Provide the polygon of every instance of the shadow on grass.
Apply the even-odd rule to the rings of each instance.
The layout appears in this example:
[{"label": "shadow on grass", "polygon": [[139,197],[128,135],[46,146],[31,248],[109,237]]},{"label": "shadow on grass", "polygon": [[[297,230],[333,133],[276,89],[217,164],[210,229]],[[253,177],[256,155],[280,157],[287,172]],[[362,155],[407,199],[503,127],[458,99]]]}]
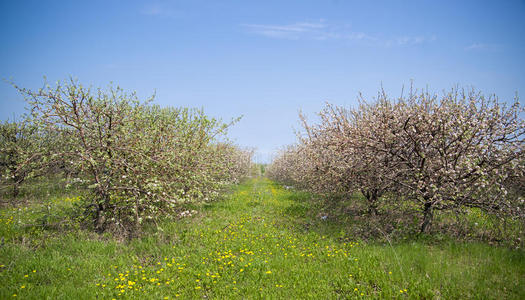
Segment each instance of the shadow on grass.
[{"label": "shadow on grass", "polygon": [[360,240],[383,243],[393,243],[417,241],[428,243],[439,243],[457,241],[480,242],[514,248],[523,248],[524,238],[524,224],[513,220],[503,220],[474,209],[460,212],[436,212],[430,232],[423,234],[419,233],[421,218],[421,213],[416,206],[409,202],[400,200],[387,202],[383,199],[379,206],[379,211],[377,215],[368,213],[366,201],[362,195],[356,194],[349,196],[335,196],[317,195],[284,187],[274,183],[274,188],[286,189],[280,200],[290,203],[282,212],[283,222],[295,230],[306,231],[314,231],[320,234],[350,241]]}]

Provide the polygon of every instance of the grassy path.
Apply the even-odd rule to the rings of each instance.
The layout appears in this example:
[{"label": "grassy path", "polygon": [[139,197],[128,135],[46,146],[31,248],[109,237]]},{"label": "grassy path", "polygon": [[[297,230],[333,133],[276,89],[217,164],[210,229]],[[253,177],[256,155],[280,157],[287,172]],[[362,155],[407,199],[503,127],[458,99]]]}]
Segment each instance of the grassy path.
[{"label": "grassy path", "polygon": [[[19,230],[4,212],[2,216],[2,233],[17,237],[0,247],[0,299],[123,299],[197,299],[206,298],[229,299],[282,299],[409,298],[413,299],[428,298],[459,299],[468,298],[519,299],[525,296],[525,255],[520,252],[477,244],[444,243],[432,245],[428,243],[414,241],[392,246],[360,242],[345,235],[344,227],[328,223],[317,216],[307,200],[307,194],[287,190],[265,179],[258,178],[241,185],[226,200],[194,208],[200,212],[178,222],[159,224],[162,229],[130,242],[117,242],[109,237],[99,237],[80,232],[49,236],[44,233],[37,235]],[[22,243],[23,239],[32,239],[32,243]]]}]

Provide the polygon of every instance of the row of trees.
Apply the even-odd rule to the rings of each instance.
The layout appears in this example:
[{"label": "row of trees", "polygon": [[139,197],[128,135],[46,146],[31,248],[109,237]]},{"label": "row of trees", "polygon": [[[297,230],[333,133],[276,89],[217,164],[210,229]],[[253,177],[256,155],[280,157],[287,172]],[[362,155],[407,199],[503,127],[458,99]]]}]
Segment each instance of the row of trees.
[{"label": "row of trees", "polygon": [[320,120],[319,124],[309,124],[301,114],[301,118],[305,133],[299,136],[299,142],[282,151],[268,169],[269,176],[279,181],[318,193],[349,195],[359,192],[367,199],[369,213],[377,214],[380,203],[388,202],[392,206],[409,200],[419,207],[422,214],[420,232],[427,232],[436,210],[458,210],[468,207],[477,207],[494,214],[524,218],[523,185],[525,166],[525,124],[523,117],[524,108],[517,99],[512,105],[505,105],[495,97],[486,98],[478,92],[454,89],[440,97],[426,92],[411,91],[407,97],[391,99],[382,91],[374,102],[367,102],[361,97],[357,108],[349,109],[328,104],[319,114]]},{"label": "row of trees", "polygon": [[12,184],[15,197],[18,192],[18,187],[24,179],[48,171],[50,167],[65,171],[91,190],[84,206],[84,214],[90,217],[94,228],[100,232],[112,227],[117,227],[128,231],[137,230],[144,221],[172,214],[182,203],[215,199],[222,187],[239,180],[250,172],[252,152],[241,149],[226,141],[227,129],[238,120],[227,124],[205,115],[202,110],[183,108],[160,107],[151,103],[152,99],[141,102],[134,93],[129,94],[118,88],[111,88],[107,91],[87,88],[72,80],[65,84],[58,83],[55,87],[47,86],[37,91],[33,91],[15,86],[26,97],[31,109],[28,120],[17,123],[4,123],[1,127],[0,165],[4,181]]}]

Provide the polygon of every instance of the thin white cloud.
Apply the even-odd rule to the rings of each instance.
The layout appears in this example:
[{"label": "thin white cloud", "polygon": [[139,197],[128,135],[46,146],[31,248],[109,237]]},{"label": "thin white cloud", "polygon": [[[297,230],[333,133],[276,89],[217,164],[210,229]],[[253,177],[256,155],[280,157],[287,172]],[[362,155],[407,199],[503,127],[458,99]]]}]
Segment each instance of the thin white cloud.
[{"label": "thin white cloud", "polygon": [[350,30],[349,26],[338,26],[326,23],[324,20],[317,22],[299,22],[286,25],[243,24],[242,26],[247,29],[250,33],[270,38],[280,39],[301,40],[340,40],[359,41],[374,45],[390,47],[391,46],[407,46],[416,45],[429,42],[436,40],[435,36],[425,37],[427,36],[408,36],[385,38],[379,38],[362,32],[358,32]]},{"label": "thin white cloud", "polygon": [[401,36],[403,37],[398,37],[394,39],[390,42],[399,46],[405,46],[416,45],[428,42],[431,42],[436,40],[436,36],[425,37],[427,36]]},{"label": "thin white cloud", "polygon": [[271,25],[249,24],[245,24],[244,27],[248,28],[250,32],[260,35],[272,38],[292,39],[311,38],[319,38],[326,37],[326,25],[322,23],[316,23],[303,22],[287,25]]},{"label": "thin white cloud", "polygon": [[146,6],[144,6],[140,12],[141,14],[149,16],[158,17],[176,17],[178,13],[166,5],[162,3],[158,2],[160,3],[151,3]]},{"label": "thin white cloud", "polygon": [[477,43],[473,43],[466,47],[465,46],[465,50],[470,51],[482,50],[495,51],[499,50],[503,47],[501,45],[495,44]]},{"label": "thin white cloud", "polygon": [[249,32],[255,34],[271,38],[296,40],[303,39],[323,40],[340,39],[353,39],[357,40],[371,38],[367,35],[360,32],[346,32],[333,25],[329,25],[322,21],[318,22],[301,22],[285,25],[272,25],[250,24],[243,24],[242,26],[248,29]]}]

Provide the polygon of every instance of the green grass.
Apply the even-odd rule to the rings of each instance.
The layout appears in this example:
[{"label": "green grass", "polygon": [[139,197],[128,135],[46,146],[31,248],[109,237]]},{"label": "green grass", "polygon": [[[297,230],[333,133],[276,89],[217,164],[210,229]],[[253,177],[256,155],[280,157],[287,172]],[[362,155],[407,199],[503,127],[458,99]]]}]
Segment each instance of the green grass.
[{"label": "green grass", "polygon": [[20,225],[42,217],[42,212],[30,204],[28,208],[3,208],[0,213],[0,232],[4,238],[0,251],[0,299],[34,299],[171,299],[175,298],[258,299],[315,299],[366,298],[519,299],[525,297],[525,252],[476,243],[414,239],[393,244],[361,241],[349,235],[343,223],[324,220],[317,216],[309,194],[285,189],[267,179],[257,178],[236,187],[233,193],[223,200],[189,208],[199,211],[195,215],[175,221],[166,221],[146,230],[142,237],[128,241],[120,241],[109,235],[97,235],[77,229],[54,231],[50,229],[29,229]]}]

